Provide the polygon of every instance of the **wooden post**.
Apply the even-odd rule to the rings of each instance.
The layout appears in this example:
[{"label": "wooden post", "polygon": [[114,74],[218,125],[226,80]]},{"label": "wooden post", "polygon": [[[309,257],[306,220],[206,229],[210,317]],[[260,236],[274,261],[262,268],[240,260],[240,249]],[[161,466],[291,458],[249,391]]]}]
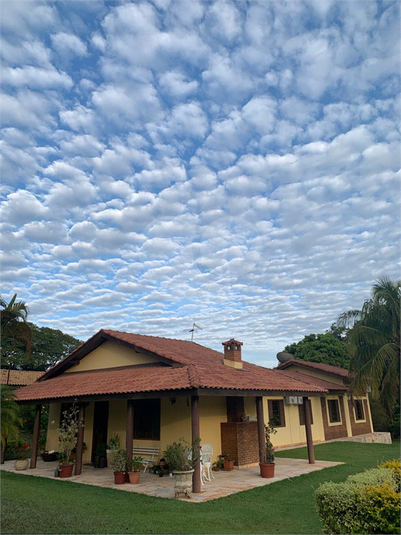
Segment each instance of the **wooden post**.
[{"label": "wooden post", "polygon": [[85,416],[85,404],[79,404],[78,426],[78,430],[76,452],[75,475],[80,475],[82,470],[83,445],[84,432]]},{"label": "wooden post", "polygon": [[259,454],[259,459],[260,463],[265,462],[266,456],[265,428],[264,418],[263,403],[263,398],[258,395],[255,399],[256,404],[257,422],[258,432]]},{"label": "wooden post", "polygon": [[133,455],[133,441],[134,429],[133,427],[134,423],[133,419],[134,417],[133,402],[130,400],[128,400],[127,405],[127,411],[126,434],[126,450],[128,458],[128,462],[130,463],[132,459]]},{"label": "wooden post", "polygon": [[[199,407],[199,396],[191,396],[191,416],[192,438],[192,444],[195,445],[195,441],[200,438],[200,430]],[[200,458],[194,467],[194,468],[192,489],[194,493],[201,493],[201,475]],[[197,447],[200,447],[199,443]]]},{"label": "wooden post", "polygon": [[315,464],[315,459],[313,443],[311,423],[312,420],[311,415],[311,402],[307,396],[303,398],[305,417],[305,429],[306,433],[307,445],[309,464]]},{"label": "wooden post", "polygon": [[36,406],[36,410],[34,424],[34,428],[32,442],[30,469],[35,469],[37,460],[39,438],[40,430],[41,410],[42,406],[40,404]]}]

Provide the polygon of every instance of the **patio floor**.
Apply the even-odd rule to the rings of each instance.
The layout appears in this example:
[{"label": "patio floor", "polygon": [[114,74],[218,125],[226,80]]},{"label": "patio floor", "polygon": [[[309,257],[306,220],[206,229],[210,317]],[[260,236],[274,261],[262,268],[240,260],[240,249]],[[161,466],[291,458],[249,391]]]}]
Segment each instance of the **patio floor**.
[{"label": "patio floor", "polygon": [[[200,494],[193,494],[189,501],[198,503],[223,497],[242,491],[270,484],[281,480],[295,477],[341,464],[337,462],[318,461],[313,465],[308,464],[307,460],[284,458],[276,458],[275,477],[270,479],[261,478],[259,474],[259,466],[235,470],[228,472],[223,471],[213,472],[214,480],[205,483]],[[56,479],[67,483],[71,482],[115,489],[123,491],[137,493],[155,497],[168,498],[174,498],[174,478],[168,476],[160,477],[149,473],[141,474],[139,483],[134,485],[128,483],[121,485],[115,485],[112,469],[97,469],[89,465],[84,465],[80,476],[73,476],[67,479]],[[58,462],[44,462],[38,459],[37,468],[17,472],[14,468],[14,461],[7,461],[0,466],[1,470],[27,475],[50,478],[54,479],[54,472]]]}]

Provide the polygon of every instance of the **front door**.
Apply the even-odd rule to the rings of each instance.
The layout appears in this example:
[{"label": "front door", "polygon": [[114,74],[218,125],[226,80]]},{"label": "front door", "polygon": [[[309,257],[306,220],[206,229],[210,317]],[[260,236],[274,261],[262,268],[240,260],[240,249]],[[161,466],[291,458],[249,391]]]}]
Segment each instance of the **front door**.
[{"label": "front door", "polygon": [[99,401],[95,402],[94,413],[93,429],[92,452],[92,462],[94,462],[95,453],[97,446],[103,443],[107,443],[108,424],[109,402],[107,401]]}]

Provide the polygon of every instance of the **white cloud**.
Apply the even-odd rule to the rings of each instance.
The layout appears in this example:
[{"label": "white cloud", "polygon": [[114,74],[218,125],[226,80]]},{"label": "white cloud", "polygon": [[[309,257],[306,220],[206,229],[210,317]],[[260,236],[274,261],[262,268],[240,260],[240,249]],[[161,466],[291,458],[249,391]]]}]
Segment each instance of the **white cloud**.
[{"label": "white cloud", "polygon": [[59,53],[64,54],[72,55],[83,56],[87,55],[87,48],[85,43],[77,36],[73,34],[64,32],[59,32],[59,33],[51,35],[51,38],[53,45]]}]

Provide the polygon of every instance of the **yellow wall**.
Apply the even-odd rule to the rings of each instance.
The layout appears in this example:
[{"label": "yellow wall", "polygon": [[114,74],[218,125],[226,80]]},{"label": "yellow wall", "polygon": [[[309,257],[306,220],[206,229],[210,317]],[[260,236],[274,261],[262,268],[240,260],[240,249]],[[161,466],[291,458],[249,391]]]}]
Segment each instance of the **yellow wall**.
[{"label": "yellow wall", "polygon": [[[295,366],[289,367],[288,371],[292,370],[296,370],[303,374],[318,378],[332,383],[337,384],[344,386],[344,380],[343,378],[328,374],[317,370],[299,366]],[[287,370],[283,370],[284,372]]]},{"label": "yellow wall", "polygon": [[71,373],[97,369],[102,369],[115,367],[135,365],[160,361],[155,357],[149,356],[142,353],[137,353],[135,350],[114,341],[109,340],[105,342],[86,356],[76,365],[69,369],[63,373]]},{"label": "yellow wall", "polygon": [[60,423],[60,419],[61,403],[53,403],[55,404],[50,404],[49,409],[49,415],[47,437],[46,446],[46,450],[49,451],[53,450],[58,452],[58,438],[57,429]]},{"label": "yellow wall", "polygon": [[[299,413],[297,405],[284,405],[285,423],[286,427],[277,427],[277,433],[271,437],[272,442],[275,447],[306,443],[306,439],[305,426],[301,426],[299,422]],[[320,397],[310,397],[313,417],[312,432],[313,442],[324,441],[324,432],[320,401]],[[283,400],[283,397],[270,397],[264,399],[264,413],[265,423],[267,424],[271,417],[268,411],[268,399]]]}]

